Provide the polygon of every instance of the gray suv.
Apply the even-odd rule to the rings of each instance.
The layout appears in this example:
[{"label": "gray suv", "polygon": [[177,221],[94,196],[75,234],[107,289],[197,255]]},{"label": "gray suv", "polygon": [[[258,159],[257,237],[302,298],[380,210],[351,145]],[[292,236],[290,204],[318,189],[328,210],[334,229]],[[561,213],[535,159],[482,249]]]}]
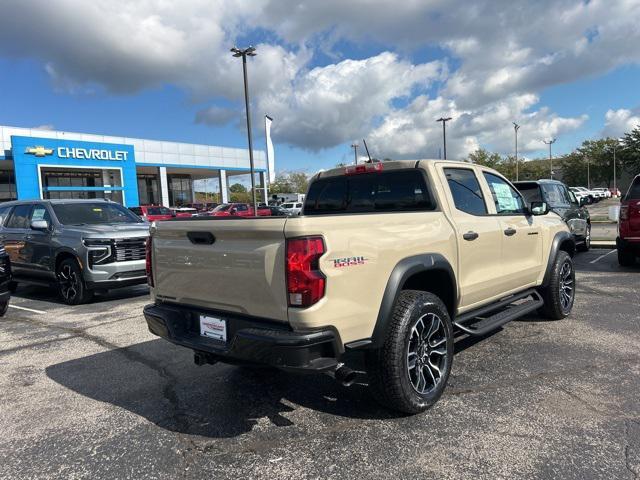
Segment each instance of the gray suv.
[{"label": "gray suv", "polygon": [[92,298],[94,291],[102,291],[146,282],[145,267],[145,251],[149,225],[120,204],[106,200],[41,200],[8,202],[0,205],[0,241],[3,242],[12,262],[13,290],[18,282],[56,287],[64,303],[72,305],[86,303]]}]

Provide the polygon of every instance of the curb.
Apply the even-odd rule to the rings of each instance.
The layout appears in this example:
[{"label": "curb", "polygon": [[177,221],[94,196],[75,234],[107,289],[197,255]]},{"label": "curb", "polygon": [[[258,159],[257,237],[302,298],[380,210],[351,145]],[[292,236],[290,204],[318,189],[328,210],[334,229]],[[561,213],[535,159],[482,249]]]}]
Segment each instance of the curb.
[{"label": "curb", "polygon": [[615,241],[596,241],[592,240],[591,243],[591,248],[604,249],[615,249],[616,245]]}]

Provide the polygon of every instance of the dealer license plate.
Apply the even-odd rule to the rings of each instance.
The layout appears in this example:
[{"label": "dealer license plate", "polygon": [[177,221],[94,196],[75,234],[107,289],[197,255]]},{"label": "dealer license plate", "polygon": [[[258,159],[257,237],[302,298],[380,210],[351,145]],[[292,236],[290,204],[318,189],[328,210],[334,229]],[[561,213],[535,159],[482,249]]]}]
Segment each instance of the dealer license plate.
[{"label": "dealer license plate", "polygon": [[227,338],[226,321],[222,319],[205,315],[200,315],[200,332],[201,336],[207,337],[226,342]]}]

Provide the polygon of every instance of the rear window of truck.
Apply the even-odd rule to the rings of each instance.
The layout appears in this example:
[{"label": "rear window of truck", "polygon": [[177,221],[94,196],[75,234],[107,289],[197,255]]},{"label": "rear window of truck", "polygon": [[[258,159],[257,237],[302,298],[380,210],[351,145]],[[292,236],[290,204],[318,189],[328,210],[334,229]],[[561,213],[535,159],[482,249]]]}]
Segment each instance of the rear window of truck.
[{"label": "rear window of truck", "polygon": [[625,197],[625,199],[640,199],[640,177],[636,177],[629,189],[628,193]]},{"label": "rear window of truck", "polygon": [[428,210],[433,210],[435,205],[429,192],[423,173],[418,170],[401,170],[395,171],[366,173],[353,175],[322,178],[312,183],[304,203],[304,215],[363,213],[392,211],[397,212]]}]

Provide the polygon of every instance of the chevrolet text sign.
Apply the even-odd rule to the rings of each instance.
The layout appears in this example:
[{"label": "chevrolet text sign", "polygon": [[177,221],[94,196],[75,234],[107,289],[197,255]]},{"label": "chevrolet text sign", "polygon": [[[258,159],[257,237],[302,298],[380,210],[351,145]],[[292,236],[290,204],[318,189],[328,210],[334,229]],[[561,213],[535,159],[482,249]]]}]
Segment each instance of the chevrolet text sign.
[{"label": "chevrolet text sign", "polygon": [[62,147],[58,147],[57,151],[58,157],[63,158],[87,159],[102,160],[127,161],[128,151],[115,151],[104,149],[95,149]]}]

